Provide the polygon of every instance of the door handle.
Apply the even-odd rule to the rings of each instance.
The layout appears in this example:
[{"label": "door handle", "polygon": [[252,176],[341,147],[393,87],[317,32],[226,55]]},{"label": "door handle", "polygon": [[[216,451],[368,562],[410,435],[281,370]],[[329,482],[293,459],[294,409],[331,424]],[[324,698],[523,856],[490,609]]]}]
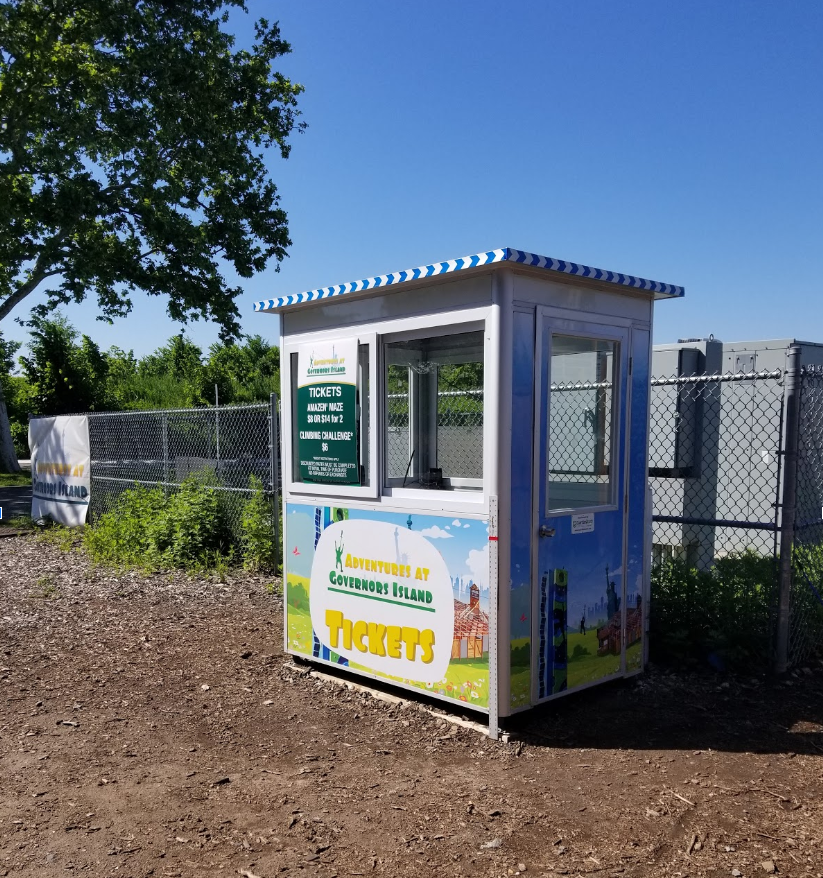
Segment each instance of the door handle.
[{"label": "door handle", "polygon": [[551,537],[555,536],[556,530],[545,525],[541,525],[539,529],[539,535],[542,537]]}]

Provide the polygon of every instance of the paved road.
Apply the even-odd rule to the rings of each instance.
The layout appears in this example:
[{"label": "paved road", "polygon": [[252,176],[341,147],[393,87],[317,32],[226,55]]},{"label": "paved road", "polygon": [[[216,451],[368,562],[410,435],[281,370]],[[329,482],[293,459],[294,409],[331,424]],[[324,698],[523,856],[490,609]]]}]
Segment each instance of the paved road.
[{"label": "paved road", "polygon": [[0,509],[2,509],[2,519],[6,520],[19,515],[30,515],[31,509],[31,486],[25,486],[23,487],[0,487]]}]

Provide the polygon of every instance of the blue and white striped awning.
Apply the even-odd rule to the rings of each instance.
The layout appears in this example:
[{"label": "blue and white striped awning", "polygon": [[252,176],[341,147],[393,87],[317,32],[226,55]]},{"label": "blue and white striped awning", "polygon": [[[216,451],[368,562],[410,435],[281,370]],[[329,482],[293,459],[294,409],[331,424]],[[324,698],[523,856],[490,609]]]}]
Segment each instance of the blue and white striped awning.
[{"label": "blue and white striped awning", "polygon": [[473,268],[507,262],[524,265],[559,273],[611,283],[620,286],[653,293],[656,298],[667,298],[682,297],[685,291],[683,287],[542,256],[510,248],[504,248],[347,283],[257,302],[253,305],[256,312],[273,312],[285,307],[442,275]]}]

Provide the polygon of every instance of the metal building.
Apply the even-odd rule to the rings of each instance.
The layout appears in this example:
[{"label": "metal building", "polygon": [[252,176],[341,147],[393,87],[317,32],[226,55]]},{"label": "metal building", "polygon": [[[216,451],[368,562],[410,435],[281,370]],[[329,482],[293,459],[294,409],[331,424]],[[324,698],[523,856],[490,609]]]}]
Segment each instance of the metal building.
[{"label": "metal building", "polygon": [[774,549],[780,526],[781,454],[785,438],[783,379],[788,366],[789,348],[799,346],[801,367],[823,366],[823,344],[784,339],[724,343],[712,337],[700,339],[682,339],[674,344],[657,345],[653,347],[649,466],[654,506],[653,561],[681,558],[690,566],[706,570],[719,557],[750,548],[763,554]]}]

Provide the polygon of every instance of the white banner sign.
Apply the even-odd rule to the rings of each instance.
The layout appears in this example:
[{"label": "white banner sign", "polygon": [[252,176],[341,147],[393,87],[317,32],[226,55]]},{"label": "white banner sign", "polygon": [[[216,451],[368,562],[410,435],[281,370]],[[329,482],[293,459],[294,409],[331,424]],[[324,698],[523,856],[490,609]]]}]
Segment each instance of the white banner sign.
[{"label": "white banner sign", "polygon": [[32,461],[32,519],[47,517],[66,526],[78,526],[85,523],[89,503],[90,485],[90,447],[87,416],[58,416],[58,417],[32,419],[29,424],[29,443]]}]

